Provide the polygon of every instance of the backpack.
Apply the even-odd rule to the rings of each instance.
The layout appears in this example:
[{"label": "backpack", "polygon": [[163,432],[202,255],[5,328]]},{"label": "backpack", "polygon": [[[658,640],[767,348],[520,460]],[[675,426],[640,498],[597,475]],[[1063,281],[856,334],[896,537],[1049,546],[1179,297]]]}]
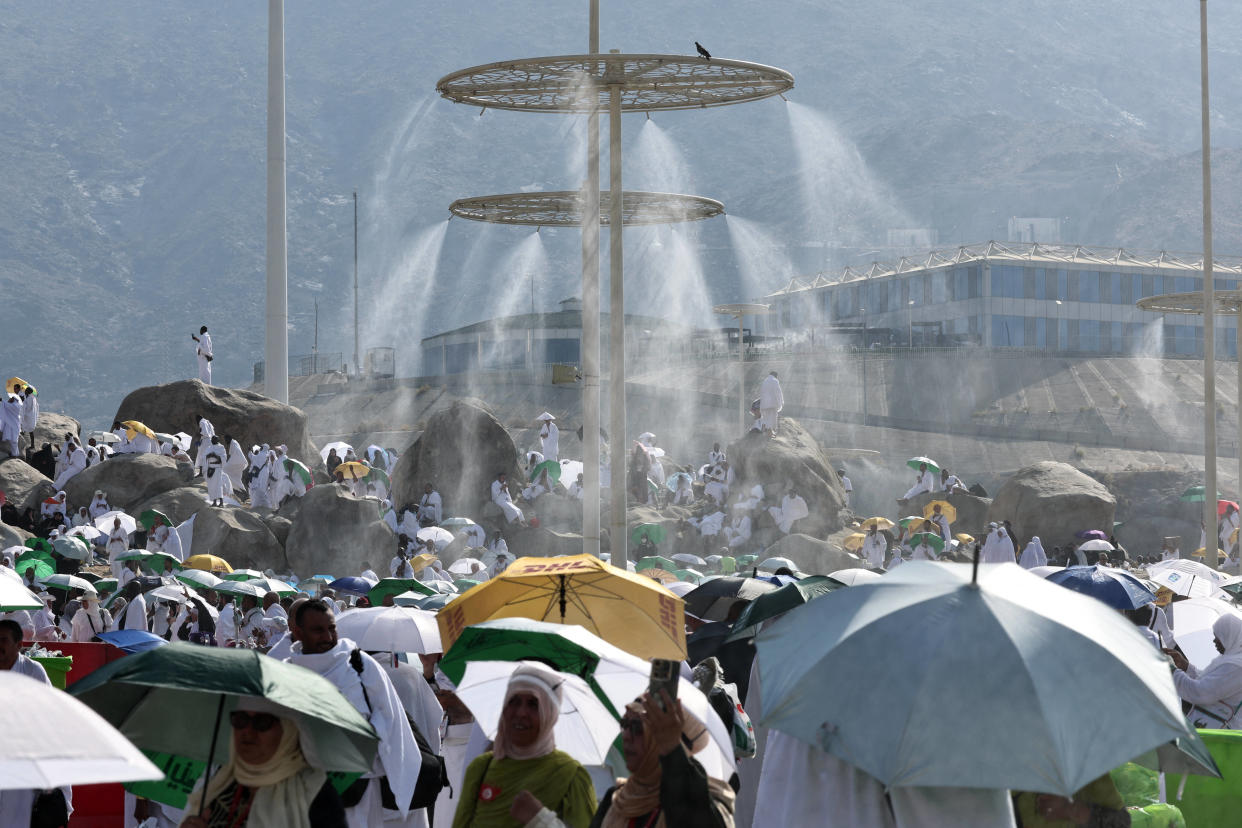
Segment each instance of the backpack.
[{"label": "backpack", "polygon": [[[421,756],[421,764],[419,774],[409,806],[409,810],[429,809],[429,817],[442,789],[450,785],[444,758],[433,751],[418,727],[407,711],[405,715]],[[341,796],[344,807],[351,807],[360,801],[370,780],[360,777],[343,792]],[[391,810],[399,810],[386,775],[380,778],[382,807]],[[354,648],[349,657],[351,667],[358,673],[361,682],[363,667],[360,649]],[[372,709],[366,689],[362,684],[363,696],[369,713]]]}]

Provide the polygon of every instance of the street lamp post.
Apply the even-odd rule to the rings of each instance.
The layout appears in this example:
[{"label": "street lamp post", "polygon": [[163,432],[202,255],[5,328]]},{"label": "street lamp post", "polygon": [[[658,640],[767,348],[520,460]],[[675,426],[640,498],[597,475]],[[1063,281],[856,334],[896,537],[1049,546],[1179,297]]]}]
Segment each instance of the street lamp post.
[{"label": "street lamp post", "polygon": [[1205,410],[1204,418],[1205,434],[1205,493],[1204,524],[1207,530],[1208,547],[1204,550],[1208,566],[1219,569],[1219,559],[1209,550],[1215,548],[1218,539],[1217,488],[1215,362],[1215,303],[1213,269],[1211,188],[1209,84],[1208,62],[1207,0],[1200,0],[1201,116],[1202,148],[1203,238],[1204,246],[1203,266],[1204,380]]}]

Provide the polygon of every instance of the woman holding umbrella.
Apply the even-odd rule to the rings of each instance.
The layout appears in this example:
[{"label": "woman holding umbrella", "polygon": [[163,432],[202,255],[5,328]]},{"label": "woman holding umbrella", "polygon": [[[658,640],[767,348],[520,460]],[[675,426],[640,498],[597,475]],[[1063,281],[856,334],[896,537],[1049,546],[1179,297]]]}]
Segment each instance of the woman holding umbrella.
[{"label": "woman holding umbrella", "polygon": [[557,825],[551,815],[570,828],[588,828],[596,806],[593,784],[584,768],[569,755],[556,749],[554,731],[562,703],[562,677],[555,671],[538,663],[525,663],[514,671],[508,683],[493,751],[483,753],[468,765],[462,786],[462,794],[453,822],[453,828],[518,828],[542,816],[546,824]]},{"label": "woman holding umbrella", "polygon": [[278,826],[297,828],[343,828],[347,825],[344,808],[338,795],[322,770],[310,767],[302,751],[299,729],[293,720],[277,715],[275,707],[254,697],[241,697],[237,708],[228,715],[232,734],[229,760],[211,778],[204,789],[200,786],[189,798],[186,817],[181,823],[182,828],[230,828]]},{"label": "woman holding umbrella", "polygon": [[106,548],[113,577],[121,580],[124,568],[123,562],[118,561],[118,557],[126,552],[129,547],[129,534],[122,525],[120,518],[116,517],[109,532]]},{"label": "woman holding umbrella", "polygon": [[1197,728],[1238,729],[1237,714],[1242,705],[1242,618],[1230,613],[1220,616],[1212,626],[1215,647],[1220,654],[1202,672],[1196,669],[1179,650],[1164,650],[1176,667],[1173,676],[1174,684],[1180,697],[1193,705],[1188,718]]}]

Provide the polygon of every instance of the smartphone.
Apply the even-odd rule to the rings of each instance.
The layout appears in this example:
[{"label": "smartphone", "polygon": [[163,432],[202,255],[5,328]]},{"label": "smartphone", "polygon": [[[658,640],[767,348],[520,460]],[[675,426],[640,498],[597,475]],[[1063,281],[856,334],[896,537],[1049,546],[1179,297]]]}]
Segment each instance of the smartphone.
[{"label": "smartphone", "polygon": [[676,700],[680,675],[679,662],[665,659],[652,659],[648,690],[650,698],[664,710],[660,689],[666,690],[671,700]]}]

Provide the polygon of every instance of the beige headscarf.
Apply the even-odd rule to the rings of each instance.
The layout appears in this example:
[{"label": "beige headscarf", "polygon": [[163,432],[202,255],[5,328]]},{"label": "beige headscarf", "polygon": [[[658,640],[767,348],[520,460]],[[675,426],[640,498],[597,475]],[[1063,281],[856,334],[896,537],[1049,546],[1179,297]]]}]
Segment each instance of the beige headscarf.
[{"label": "beige headscarf", "polygon": [[210,778],[205,790],[201,786],[189,796],[185,813],[187,817],[201,814],[205,803],[210,803],[222,794],[233,782],[256,791],[246,824],[255,828],[309,828],[309,806],[327,779],[322,770],[309,767],[301,749],[299,729],[295,721],[281,714],[282,710],[259,699],[242,698],[235,709],[278,715],[282,730],[281,738],[273,755],[264,763],[250,764],[237,755],[230,739],[230,759]]}]

